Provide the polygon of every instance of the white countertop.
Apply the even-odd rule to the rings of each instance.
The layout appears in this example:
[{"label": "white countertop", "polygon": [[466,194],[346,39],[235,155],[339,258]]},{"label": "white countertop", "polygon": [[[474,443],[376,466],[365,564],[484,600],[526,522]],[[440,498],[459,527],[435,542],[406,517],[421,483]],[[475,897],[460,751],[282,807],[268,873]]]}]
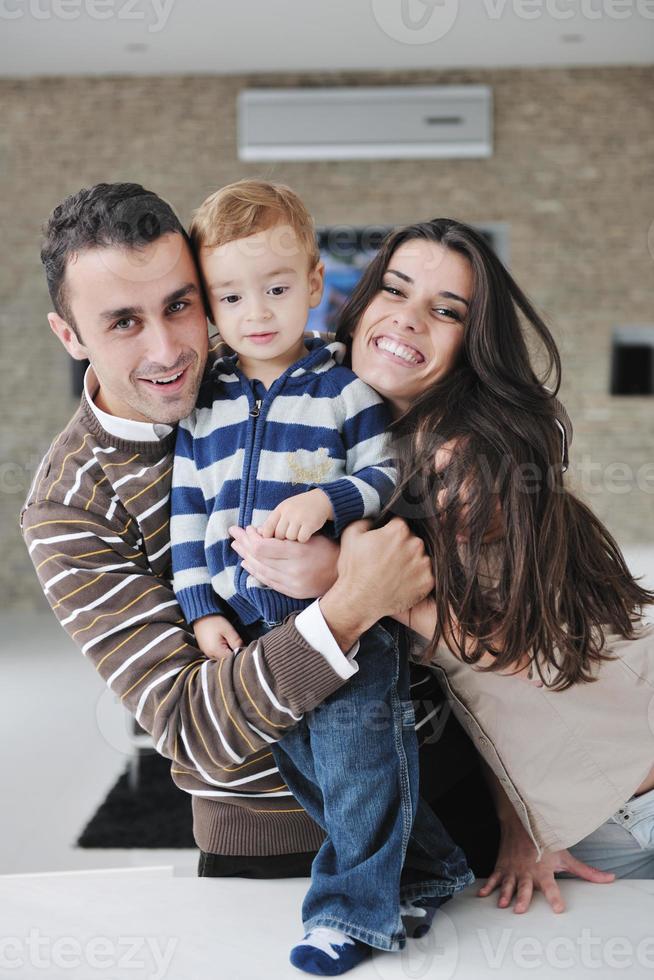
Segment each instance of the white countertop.
[{"label": "white countertop", "polygon": [[[288,949],[301,938],[300,907],[307,883],[303,878],[271,881],[174,877],[170,867],[42,875],[0,876],[0,977],[125,980],[295,980],[302,975],[288,963]],[[440,910],[429,936],[408,943],[403,953],[378,953],[351,973],[353,980],[482,980],[513,980],[535,975],[539,980],[645,978],[654,974],[654,881],[622,880],[606,887],[571,880],[560,882],[569,911],[555,916],[539,894],[530,912],[521,916],[496,908],[495,899],[476,899],[474,886]]]}]

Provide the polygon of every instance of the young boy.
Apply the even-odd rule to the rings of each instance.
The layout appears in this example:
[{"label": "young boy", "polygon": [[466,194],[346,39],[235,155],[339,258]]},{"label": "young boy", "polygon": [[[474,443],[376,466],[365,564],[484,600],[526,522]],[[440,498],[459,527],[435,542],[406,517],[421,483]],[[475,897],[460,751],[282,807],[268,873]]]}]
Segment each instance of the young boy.
[{"label": "young boy", "polygon": [[[175,591],[203,652],[212,657],[235,657],[243,641],[233,622],[237,617],[249,637],[257,636],[308,604],[265,587],[244,570],[230,543],[229,527],[255,525],[266,536],[305,541],[327,525],[335,537],[353,520],[378,515],[394,484],[386,434],[389,419],[380,397],[341,363],[343,346],[304,336],[309,309],[320,302],[324,280],[311,217],[298,197],[284,186],[249,180],[227,186],[207,199],[194,216],[190,233],[198,254],[213,322],[234,354],[220,359],[201,390],[195,411],[179,426],[173,476],[171,533]],[[417,805],[417,748],[409,698],[406,657],[400,657],[394,638],[379,625],[362,638],[349,683],[270,748],[286,785],[328,835],[312,866],[312,883],[303,906],[304,940],[291,951],[291,962],[307,972],[335,976],[357,965],[373,946],[391,951],[405,945],[399,901],[431,899],[432,909],[466,882],[464,858],[441,829],[431,822],[410,884],[400,878]],[[426,877],[424,854],[432,856]]]}]

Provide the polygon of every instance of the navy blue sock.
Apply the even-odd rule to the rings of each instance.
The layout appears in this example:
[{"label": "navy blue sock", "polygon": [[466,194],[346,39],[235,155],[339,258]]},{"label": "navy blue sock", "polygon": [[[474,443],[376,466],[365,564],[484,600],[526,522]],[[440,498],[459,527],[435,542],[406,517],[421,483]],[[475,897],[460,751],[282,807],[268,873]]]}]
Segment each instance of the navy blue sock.
[{"label": "navy blue sock", "polygon": [[407,935],[410,938],[418,939],[427,934],[430,929],[438,909],[450,899],[450,895],[434,896],[411,901],[402,905],[402,915]]},{"label": "navy blue sock", "polygon": [[290,962],[302,971],[320,976],[336,976],[346,973],[365,959],[369,955],[371,947],[336,930],[324,927],[318,927],[308,932],[302,942],[292,948],[290,955]]}]

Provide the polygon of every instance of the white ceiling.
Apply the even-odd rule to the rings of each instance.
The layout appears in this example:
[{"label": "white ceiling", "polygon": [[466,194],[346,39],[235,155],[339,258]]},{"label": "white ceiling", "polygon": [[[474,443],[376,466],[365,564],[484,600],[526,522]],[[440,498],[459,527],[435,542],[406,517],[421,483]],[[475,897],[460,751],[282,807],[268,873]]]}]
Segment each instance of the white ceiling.
[{"label": "white ceiling", "polygon": [[239,0],[34,0],[0,0],[0,73],[4,76],[58,75],[276,72],[294,70],[381,69],[648,64],[654,62],[654,0]]}]

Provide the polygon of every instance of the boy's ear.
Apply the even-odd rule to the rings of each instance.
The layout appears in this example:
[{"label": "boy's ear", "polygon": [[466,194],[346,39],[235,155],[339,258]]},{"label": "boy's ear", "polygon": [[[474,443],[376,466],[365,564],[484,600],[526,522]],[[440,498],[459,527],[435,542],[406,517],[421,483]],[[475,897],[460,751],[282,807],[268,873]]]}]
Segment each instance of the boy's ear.
[{"label": "boy's ear", "polygon": [[47,317],[51,329],[58,338],[72,358],[79,360],[84,360],[88,359],[88,352],[77,336],[73,328],[61,317],[55,312],[50,312]]},{"label": "boy's ear", "polygon": [[319,260],[309,274],[309,281],[310,291],[309,304],[311,308],[317,307],[321,301],[324,289],[325,266],[323,261]]}]

